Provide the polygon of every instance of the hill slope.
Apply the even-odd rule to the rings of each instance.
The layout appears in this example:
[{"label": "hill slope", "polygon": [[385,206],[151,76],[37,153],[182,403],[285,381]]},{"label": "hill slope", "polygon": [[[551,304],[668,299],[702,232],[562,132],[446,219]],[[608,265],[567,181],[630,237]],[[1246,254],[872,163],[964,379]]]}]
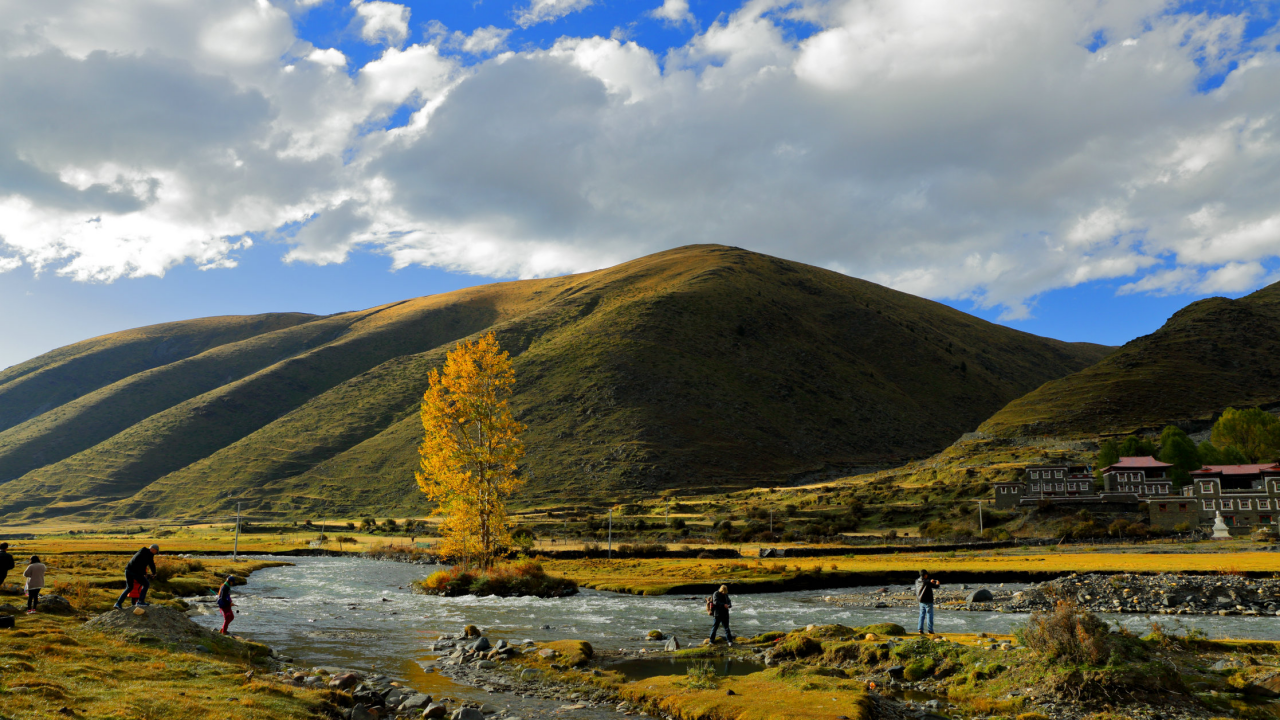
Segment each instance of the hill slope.
[{"label": "hill slope", "polygon": [[1184,421],[1207,421],[1227,406],[1268,406],[1280,401],[1280,284],[1274,284],[1241,299],[1212,298],[1194,302],[1172,316],[1157,332],[1133,340],[1096,365],[1048,383],[1014,401],[983,423],[979,431],[996,436],[1048,436],[1070,437],[1124,433]]},{"label": "hill slope", "polygon": [[[105,380],[82,400],[68,400],[0,434],[0,466],[26,471],[0,486],[0,513],[11,521],[77,513],[123,517],[190,516],[223,511],[241,501],[254,512],[288,515],[422,510],[422,500],[412,480],[420,431],[415,411],[429,371],[458,339],[493,330],[515,359],[518,381],[514,407],[529,426],[524,504],[612,500],[670,490],[772,483],[826,468],[889,463],[939,450],[1003,405],[1041,383],[1091,365],[1109,349],[1044,339],[982,321],[948,307],[828,271],[723,246],[691,246],[577,276],[496,284],[325,318],[225,343],[165,365]],[[135,408],[113,426],[111,407]]]}]

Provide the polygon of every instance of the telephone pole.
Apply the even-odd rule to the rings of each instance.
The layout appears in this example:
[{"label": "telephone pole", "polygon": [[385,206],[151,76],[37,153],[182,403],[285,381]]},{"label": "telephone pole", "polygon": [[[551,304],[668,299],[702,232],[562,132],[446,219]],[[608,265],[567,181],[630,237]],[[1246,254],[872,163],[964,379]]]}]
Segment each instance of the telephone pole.
[{"label": "telephone pole", "polygon": [[984,531],[983,522],[982,499],[977,499],[978,506],[979,526],[980,536]]},{"label": "telephone pole", "polygon": [[612,531],[612,509],[610,509],[608,516],[608,558],[611,559]]},{"label": "telephone pole", "polygon": [[236,525],[235,538],[233,546],[233,561],[238,561],[238,539],[240,534],[241,514],[241,502],[237,502],[237,508]]}]

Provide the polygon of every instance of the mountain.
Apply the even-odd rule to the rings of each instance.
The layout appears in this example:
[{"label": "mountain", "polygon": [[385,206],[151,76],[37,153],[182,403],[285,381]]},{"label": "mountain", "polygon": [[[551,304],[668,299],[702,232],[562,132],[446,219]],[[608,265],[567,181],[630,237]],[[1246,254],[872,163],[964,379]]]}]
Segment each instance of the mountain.
[{"label": "mountain", "polygon": [[1096,365],[1047,383],[1006,406],[980,426],[980,431],[996,437],[1031,436],[1073,437],[1128,433],[1179,422],[1200,430],[1223,408],[1274,405],[1280,398],[1280,284],[1273,284],[1241,299],[1211,298],[1194,302],[1173,315],[1158,331],[1131,341]]},{"label": "mountain", "polygon": [[513,406],[529,428],[521,505],[601,502],[675,492],[774,484],[816,472],[895,462],[936,452],[1018,395],[1103,359],[1110,348],[1045,339],[992,324],[942,305],[827,270],[723,246],[689,246],[581,275],[488,285],[325,317],[297,314],[203,319],[110,335],[58,350],[0,373],[0,515],[7,523],[72,514],[84,518],[197,517],[233,509],[238,501],[254,514],[288,517],[422,512],[426,506],[412,479],[421,430],[416,412],[428,372],[458,340],[493,331],[513,357],[518,379]]}]

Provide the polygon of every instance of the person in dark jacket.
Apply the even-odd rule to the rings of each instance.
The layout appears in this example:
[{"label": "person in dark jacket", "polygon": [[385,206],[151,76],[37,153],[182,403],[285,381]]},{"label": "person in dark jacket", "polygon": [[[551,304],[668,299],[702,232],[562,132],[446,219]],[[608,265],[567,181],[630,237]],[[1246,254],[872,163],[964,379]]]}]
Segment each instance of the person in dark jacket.
[{"label": "person in dark jacket", "polygon": [[934,589],[940,586],[938,581],[930,577],[927,570],[921,570],[920,575],[915,584],[915,593],[919,603],[919,617],[918,630],[921,635],[925,634],[926,614],[928,622],[928,634],[934,634]]},{"label": "person in dark jacket", "polygon": [[231,590],[234,580],[234,576],[229,575],[220,588],[217,597],[217,605],[224,617],[224,621],[221,630],[221,634],[228,635],[228,627],[234,618],[234,613],[231,609],[234,605],[231,598]]},{"label": "person in dark jacket", "polygon": [[15,568],[15,561],[13,557],[8,551],[8,542],[0,543],[0,587],[2,587],[6,579],[9,572]]},{"label": "person in dark jacket", "polygon": [[146,599],[146,594],[150,584],[148,575],[154,575],[156,571],[154,556],[159,553],[159,546],[154,544],[150,546],[142,548],[134,555],[126,566],[125,571],[126,587],[114,606],[115,609],[122,609],[124,600],[129,597],[131,589],[136,582],[141,588],[141,593],[133,605],[138,606],[148,606]]},{"label": "person in dark jacket", "polygon": [[712,596],[710,600],[712,613],[714,621],[710,637],[710,641],[714,643],[718,629],[723,626],[726,638],[729,646],[733,646],[733,637],[730,631],[729,622],[729,611],[732,605],[727,586],[723,584]]}]

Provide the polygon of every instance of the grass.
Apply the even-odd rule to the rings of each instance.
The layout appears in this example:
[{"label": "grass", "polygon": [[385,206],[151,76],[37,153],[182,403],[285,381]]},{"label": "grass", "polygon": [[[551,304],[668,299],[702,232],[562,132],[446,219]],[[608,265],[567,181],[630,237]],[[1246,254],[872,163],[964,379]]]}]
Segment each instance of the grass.
[{"label": "grass", "polygon": [[536,560],[523,560],[504,564],[485,570],[456,566],[435,572],[423,581],[414,583],[415,589],[427,594],[450,596],[474,595],[479,596],[517,596],[562,597],[577,593],[577,585],[573,581],[548,575]]},{"label": "grass", "polygon": [[[162,647],[135,644],[114,636],[80,627],[89,615],[107,610],[120,591],[113,584],[121,584],[125,557],[86,554],[48,556],[50,590],[68,597],[76,611],[71,614],[19,614],[15,630],[4,630],[0,655],[0,717],[63,718],[67,707],[77,717],[118,718],[122,720],[227,718],[257,720],[312,719],[330,699],[327,692],[287,687],[269,680],[246,678],[245,673],[252,669],[259,677],[265,674],[250,658],[220,653],[222,645],[213,645],[214,654],[175,652]],[[162,605],[182,607],[173,596],[212,592],[227,574],[247,575],[260,568],[284,564],[271,562],[190,561],[171,559],[165,563],[167,579],[156,581],[148,598]],[[234,646],[259,656],[260,645],[243,643]],[[18,598],[0,596],[0,601],[12,601]]]},{"label": "grass", "polygon": [[[660,253],[609,269],[568,277],[494,284],[319,319],[238,340],[140,372],[104,376],[79,399],[61,398],[27,425],[0,433],[0,451],[19,463],[42,454],[48,463],[0,486],[0,507],[6,526],[56,517],[109,518],[225,516],[240,502],[255,516],[297,518],[314,515],[421,514],[427,508],[411,480],[419,429],[415,412],[426,373],[455,341],[491,329],[513,355],[519,380],[513,405],[528,430],[530,480],[518,503],[531,508],[571,500],[605,504],[673,488],[682,492],[762,485],[835,466],[887,464],[936,451],[1024,391],[1101,359],[1107,348],[1054,341],[1010,330],[935,303],[832,272],[722,246],[693,246]],[[28,365],[53,364],[61,350]]]},{"label": "grass", "polygon": [[874,708],[862,684],[844,679],[772,669],[748,675],[716,678],[713,687],[701,689],[686,676],[661,676],[625,685],[621,688],[622,696],[633,702],[662,711],[682,720],[834,720],[842,716],[851,720],[871,720]]}]

